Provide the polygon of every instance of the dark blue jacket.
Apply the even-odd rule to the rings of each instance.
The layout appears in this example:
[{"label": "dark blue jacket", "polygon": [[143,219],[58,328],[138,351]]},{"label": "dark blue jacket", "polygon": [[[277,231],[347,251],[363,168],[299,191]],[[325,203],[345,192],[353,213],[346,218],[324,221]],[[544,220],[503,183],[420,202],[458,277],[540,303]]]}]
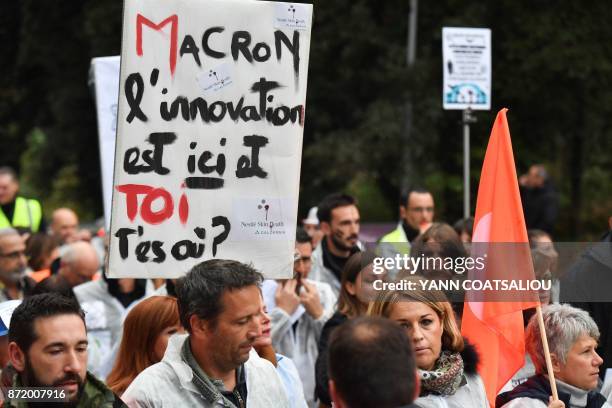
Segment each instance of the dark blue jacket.
[{"label": "dark blue jacket", "polygon": [[[539,400],[548,405],[549,398],[552,394],[550,386],[549,379],[542,375],[536,375],[531,377],[523,383],[517,386],[513,390],[497,395],[495,407],[500,408],[507,403],[514,399],[521,398],[530,398]],[[595,391],[590,391],[588,394],[586,408],[600,408],[606,401],[605,397]],[[566,407],[570,407],[570,394],[559,391],[558,394],[560,400],[564,402]]]}]

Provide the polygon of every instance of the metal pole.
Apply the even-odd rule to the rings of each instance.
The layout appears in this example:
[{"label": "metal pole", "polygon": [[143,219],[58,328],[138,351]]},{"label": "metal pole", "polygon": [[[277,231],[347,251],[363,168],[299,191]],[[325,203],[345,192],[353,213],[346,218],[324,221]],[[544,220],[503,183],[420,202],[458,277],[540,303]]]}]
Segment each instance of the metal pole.
[{"label": "metal pole", "polygon": [[[408,148],[408,146],[414,146],[418,144],[412,137],[413,116],[412,91],[408,90],[406,94],[405,113],[405,119],[403,136],[402,173],[402,179],[401,183],[405,186],[411,184],[420,177],[417,172],[417,167],[414,162],[417,155],[414,148]],[[408,23],[406,51],[407,74],[410,75],[416,58],[417,24],[418,0],[410,0],[410,9],[408,19]]]},{"label": "metal pole", "polygon": [[416,43],[418,7],[418,0],[411,0],[410,3],[409,21],[408,34],[408,38],[407,45],[408,43],[407,58],[407,64],[410,68],[414,64],[416,57]]},{"label": "metal pole", "polygon": [[464,176],[464,202],[463,209],[464,207],[463,217],[467,218],[471,216],[470,201],[470,128],[469,124],[475,122],[476,118],[472,116],[472,112],[469,108],[463,111],[462,118],[463,125],[464,165],[463,177]]}]

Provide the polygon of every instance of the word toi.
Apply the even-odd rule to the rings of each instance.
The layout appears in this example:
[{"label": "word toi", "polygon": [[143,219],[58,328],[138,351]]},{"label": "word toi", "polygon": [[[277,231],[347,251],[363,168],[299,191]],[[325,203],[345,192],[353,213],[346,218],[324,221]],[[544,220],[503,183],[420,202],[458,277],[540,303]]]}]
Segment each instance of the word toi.
[{"label": "word toi", "polygon": [[[135,184],[124,184],[116,187],[117,191],[126,194],[126,199],[127,217],[133,222],[138,212],[138,196],[143,195],[145,196],[140,206],[140,215],[143,221],[153,225],[157,225],[173,216],[175,207],[173,197],[168,191],[163,188],[155,188],[149,185]],[[189,209],[189,204],[186,196],[183,192],[179,200],[178,210],[180,222],[184,225],[188,219]],[[156,211],[153,208],[153,202],[159,199],[163,201],[162,207]]]}]

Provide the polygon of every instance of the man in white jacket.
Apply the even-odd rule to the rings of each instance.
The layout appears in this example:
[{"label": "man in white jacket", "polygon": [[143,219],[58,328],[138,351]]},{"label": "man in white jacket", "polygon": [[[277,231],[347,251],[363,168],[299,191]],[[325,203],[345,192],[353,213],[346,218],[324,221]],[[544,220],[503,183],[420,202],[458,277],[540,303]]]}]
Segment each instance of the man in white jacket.
[{"label": "man in white jacket", "polygon": [[181,323],[190,334],[171,338],[162,361],[146,369],[132,383],[121,398],[131,407],[225,407],[238,408],[247,406],[251,408],[288,407],[288,401],[281,381],[273,365],[257,356],[252,347],[256,339],[262,335],[262,303],[259,287],[263,276],[251,267],[235,261],[214,259],[198,264],[183,278],[178,281],[176,289]]},{"label": "man in white jacket", "polygon": [[268,303],[272,325],[271,330],[272,344],[277,352],[290,358],[295,364],[303,384],[304,392],[308,405],[312,408],[316,406],[314,393],[315,383],[315,365],[318,354],[318,341],[323,327],[329,318],[333,315],[337,299],[329,284],[307,279],[311,268],[313,247],[309,236],[302,228],[298,228],[296,234],[294,270],[295,278],[279,283],[269,280],[264,282],[264,292],[274,293],[274,305],[271,296],[267,296]]}]

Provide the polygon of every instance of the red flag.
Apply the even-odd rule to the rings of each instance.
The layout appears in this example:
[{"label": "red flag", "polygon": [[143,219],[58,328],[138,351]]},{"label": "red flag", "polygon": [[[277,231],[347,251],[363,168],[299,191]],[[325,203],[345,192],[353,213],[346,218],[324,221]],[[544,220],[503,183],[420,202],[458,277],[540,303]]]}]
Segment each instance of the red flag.
[{"label": "red flag", "polygon": [[[508,279],[533,279],[533,270],[528,245],[504,244],[508,243],[528,243],[528,238],[522,208],[505,108],[498,113],[493,126],[484,160],[478,192],[473,237],[473,248],[489,246],[484,273],[479,279],[496,279],[504,277]],[[485,385],[489,402],[493,405],[498,392],[524,364],[525,349],[522,310],[537,306],[537,301],[526,301],[525,294],[513,301],[480,302],[470,301],[468,293],[463,313],[461,332],[478,350],[481,357],[479,371]],[[508,276],[508,267],[513,271],[512,276]]]}]

